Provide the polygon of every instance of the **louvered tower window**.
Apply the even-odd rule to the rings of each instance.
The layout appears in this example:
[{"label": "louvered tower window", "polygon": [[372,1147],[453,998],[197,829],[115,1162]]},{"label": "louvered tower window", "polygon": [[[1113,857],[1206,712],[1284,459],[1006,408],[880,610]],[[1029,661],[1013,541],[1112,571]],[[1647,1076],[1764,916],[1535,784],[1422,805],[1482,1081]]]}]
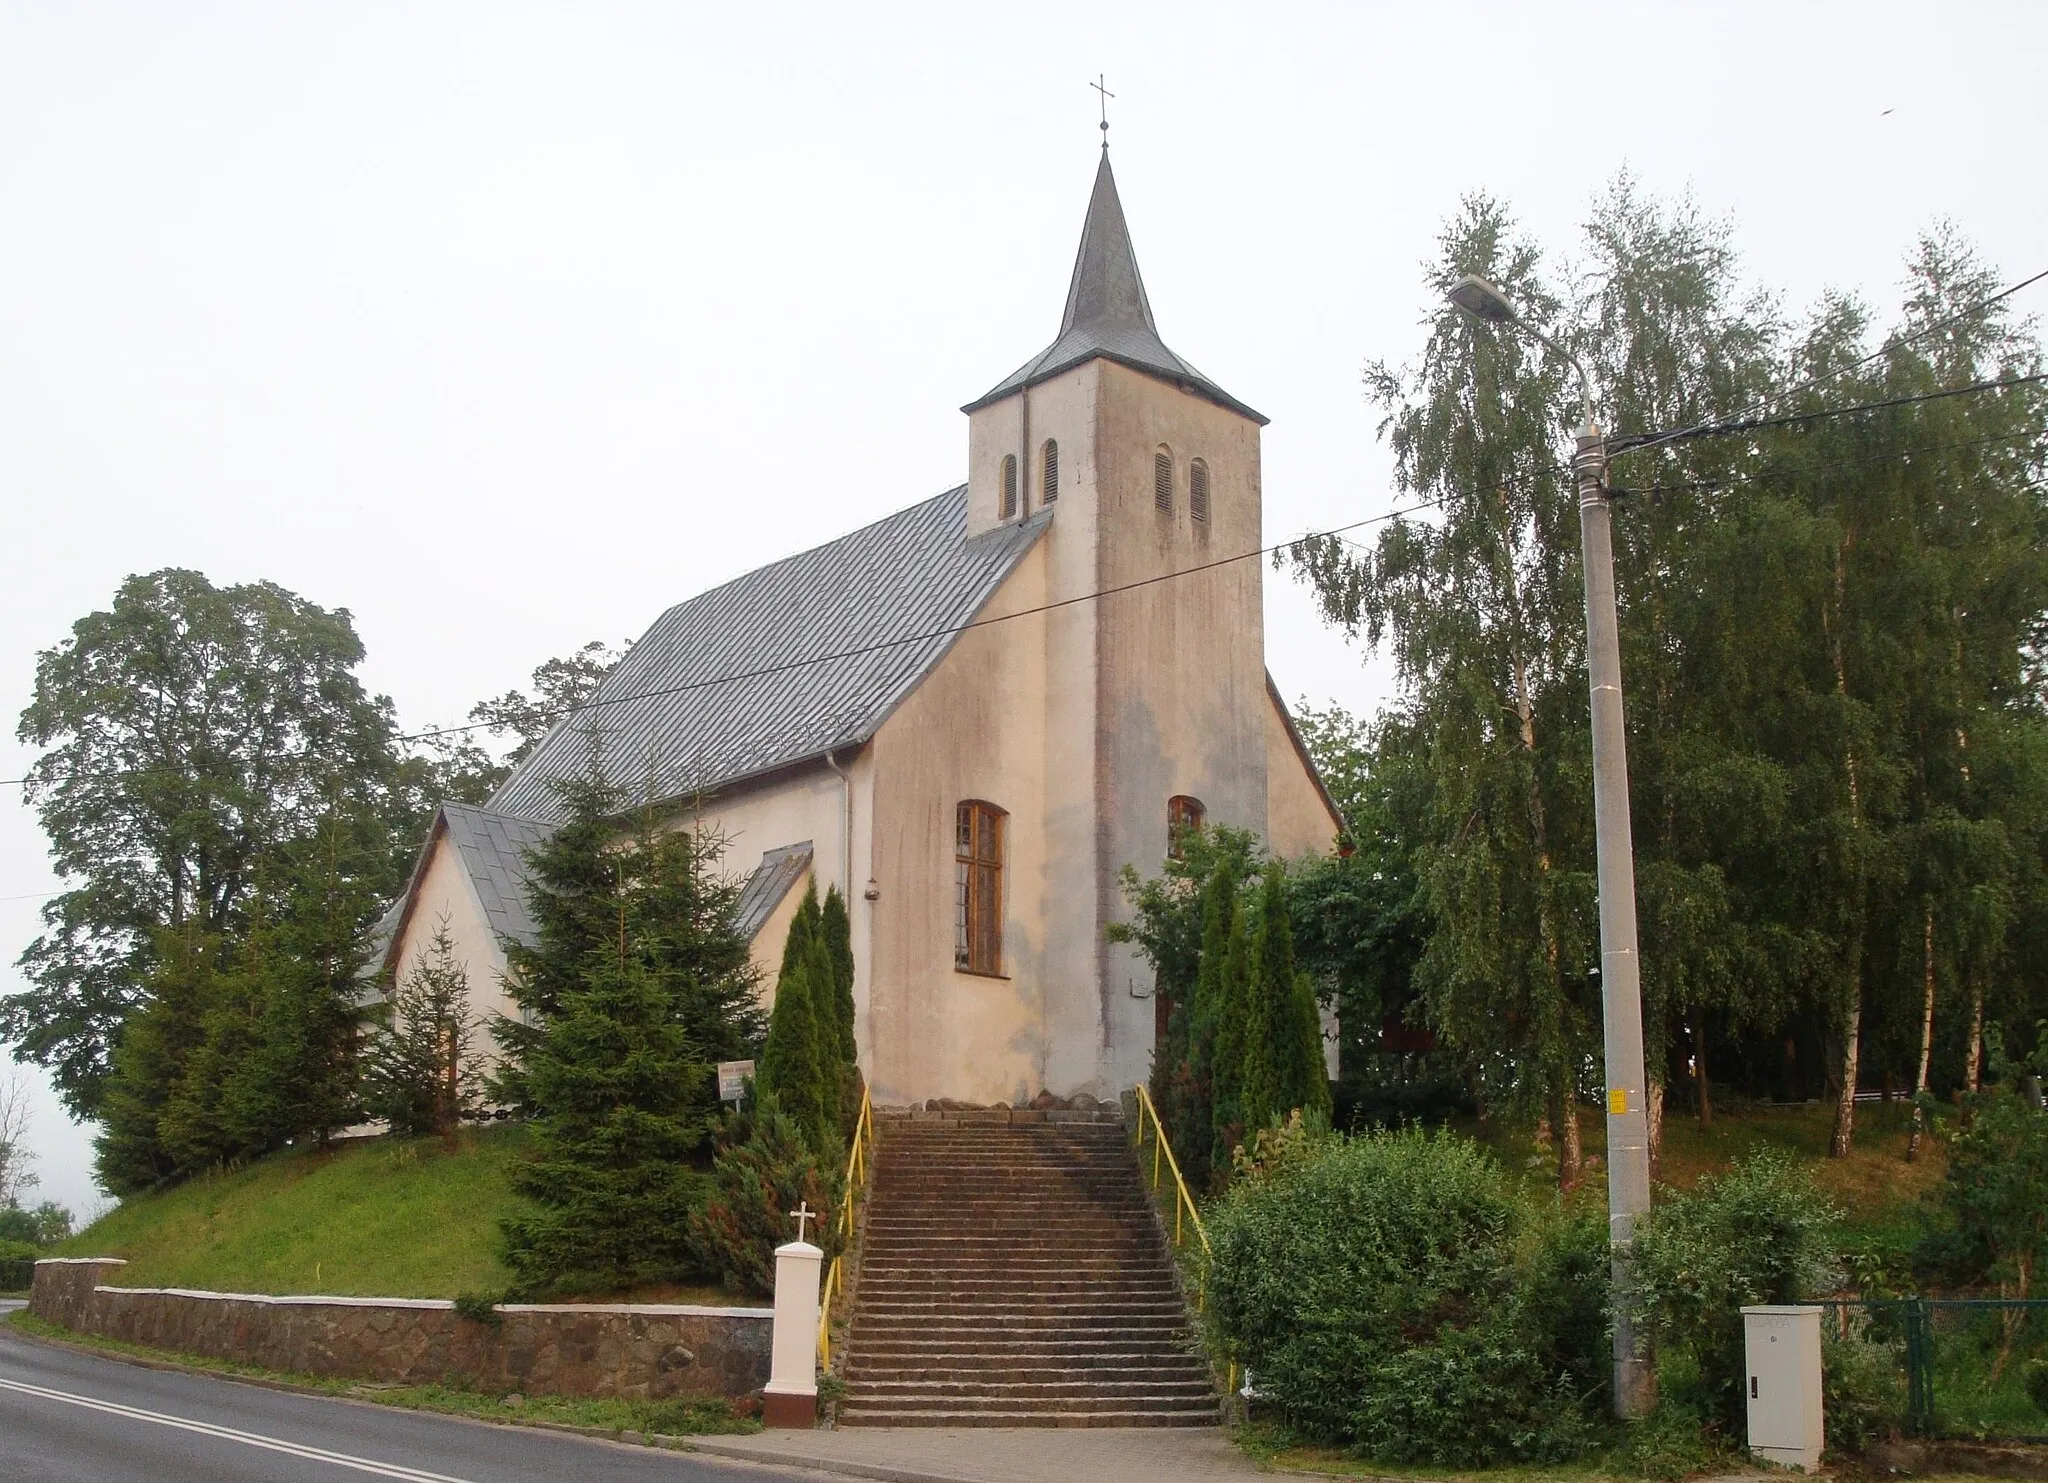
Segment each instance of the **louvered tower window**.
[{"label": "louvered tower window", "polygon": [[1000,518],[1006,520],[1014,518],[1017,512],[1018,490],[1018,470],[1016,455],[1007,455],[1003,458],[1001,467]]},{"label": "louvered tower window", "polygon": [[1190,467],[1190,501],[1191,517],[1197,521],[1206,522],[1210,517],[1210,496],[1209,473],[1206,463],[1200,459],[1194,459]]},{"label": "louvered tower window", "polygon": [[1169,512],[1173,509],[1173,463],[1170,451],[1162,446],[1155,455],[1154,475],[1155,479],[1155,505],[1158,510]]},{"label": "louvered tower window", "polygon": [[956,811],[956,970],[994,976],[1002,973],[1001,937],[1004,812],[992,804],[977,800],[959,802]]},{"label": "louvered tower window", "polygon": [[1048,504],[1056,501],[1058,497],[1059,475],[1059,449],[1056,440],[1047,439],[1043,445],[1042,454],[1042,502]]}]

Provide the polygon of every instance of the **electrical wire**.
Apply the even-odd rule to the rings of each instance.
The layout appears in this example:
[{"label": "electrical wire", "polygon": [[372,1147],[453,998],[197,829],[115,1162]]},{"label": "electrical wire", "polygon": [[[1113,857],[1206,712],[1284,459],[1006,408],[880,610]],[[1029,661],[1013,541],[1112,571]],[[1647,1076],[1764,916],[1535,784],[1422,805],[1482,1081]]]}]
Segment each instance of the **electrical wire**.
[{"label": "electrical wire", "polygon": [[2038,384],[2048,380],[2048,373],[1986,381],[1920,394],[1843,407],[1764,418],[1743,418],[1664,433],[1642,434],[1610,439],[1606,448],[1610,456],[1714,436],[1726,436],[1781,427],[1803,425],[1844,416],[1908,407],[1963,396]]},{"label": "electrical wire", "polygon": [[[2006,299],[2048,278],[2048,268],[2012,284],[1987,298],[1910,333],[1893,338],[1873,351],[1848,365],[1813,375],[1761,398],[1743,410],[1742,417],[1748,417],[1801,392],[1859,370],[1888,355],[1964,320],[1982,315]],[[1659,435],[1646,435],[1654,440],[1632,444],[1633,449],[1654,447],[1704,434],[1694,429],[1682,429]]]}]

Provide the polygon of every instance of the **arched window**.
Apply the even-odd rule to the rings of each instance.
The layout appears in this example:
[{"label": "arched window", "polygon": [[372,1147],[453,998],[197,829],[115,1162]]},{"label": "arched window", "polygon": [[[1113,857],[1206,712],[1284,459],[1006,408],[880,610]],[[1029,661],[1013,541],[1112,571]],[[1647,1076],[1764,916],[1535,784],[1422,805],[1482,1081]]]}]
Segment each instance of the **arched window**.
[{"label": "arched window", "polygon": [[1155,453],[1154,472],[1155,508],[1170,513],[1173,508],[1173,462],[1170,450],[1163,446]]},{"label": "arched window", "polygon": [[1184,857],[1185,841],[1189,834],[1199,832],[1204,826],[1206,815],[1205,805],[1198,799],[1185,795],[1175,795],[1168,801],[1168,820],[1169,830],[1168,853],[1170,858],[1179,859]]},{"label": "arched window", "polygon": [[1014,518],[1017,512],[1018,486],[1018,470],[1016,455],[1007,455],[1003,458],[1001,467],[1000,518],[1006,520]]},{"label": "arched window", "polygon": [[1042,502],[1048,504],[1055,502],[1058,497],[1059,475],[1059,449],[1056,440],[1046,439],[1042,449]]},{"label": "arched window", "polygon": [[1210,515],[1210,499],[1209,472],[1205,462],[1199,458],[1192,461],[1190,467],[1190,511],[1193,521],[1207,522]]},{"label": "arched window", "polygon": [[956,970],[998,977],[1001,973],[1002,879],[1005,813],[990,803],[971,799],[958,804],[956,814]]}]

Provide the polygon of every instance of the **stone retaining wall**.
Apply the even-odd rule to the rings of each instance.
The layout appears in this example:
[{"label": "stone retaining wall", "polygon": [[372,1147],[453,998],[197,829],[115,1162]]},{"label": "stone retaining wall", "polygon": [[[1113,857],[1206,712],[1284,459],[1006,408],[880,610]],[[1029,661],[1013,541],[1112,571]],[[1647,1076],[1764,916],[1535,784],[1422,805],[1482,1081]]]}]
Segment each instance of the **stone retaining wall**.
[{"label": "stone retaining wall", "polygon": [[37,1262],[29,1308],[36,1316],[64,1328],[166,1350],[226,1359],[275,1370],[398,1384],[454,1383],[488,1391],[655,1399],[739,1397],[760,1391],[769,1375],[772,1309],[669,1305],[500,1305],[497,1325],[464,1318],[449,1301],[305,1296],[285,1297],[101,1286],[126,1263],[113,1259],[48,1259]]}]

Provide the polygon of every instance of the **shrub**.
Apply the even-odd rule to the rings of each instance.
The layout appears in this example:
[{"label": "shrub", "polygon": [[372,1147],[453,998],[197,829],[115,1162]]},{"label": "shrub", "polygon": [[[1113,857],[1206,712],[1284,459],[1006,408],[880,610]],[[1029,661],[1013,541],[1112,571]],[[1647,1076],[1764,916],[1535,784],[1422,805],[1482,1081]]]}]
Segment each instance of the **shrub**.
[{"label": "shrub", "polygon": [[822,1164],[798,1124],[767,1096],[751,1110],[731,1118],[714,1163],[709,1195],[689,1219],[691,1249],[702,1266],[732,1289],[771,1297],[774,1289],[774,1249],[796,1235],[788,1213],[802,1202],[819,1215],[807,1237],[825,1250],[828,1261],[837,1251],[838,1239],[830,1218],[838,1209],[838,1172]]},{"label": "shrub", "polygon": [[42,1248],[31,1242],[7,1239],[0,1239],[0,1264],[23,1262],[34,1262],[42,1256]]},{"label": "shrub", "polygon": [[1633,1303],[1660,1347],[1683,1348],[1694,1363],[1701,1413],[1738,1432],[1743,1420],[1744,1331],[1740,1310],[1743,1305],[1793,1303],[1827,1292],[1840,1281],[1833,1238],[1840,1214],[1784,1154],[1772,1152],[1737,1162],[1725,1175],[1703,1177],[1692,1192],[1667,1195],[1636,1231]]},{"label": "shrub", "polygon": [[1214,1335],[1292,1425],[1316,1441],[1353,1445],[1376,1459],[1456,1465],[1554,1458],[1582,1448],[1594,1425],[1590,1405],[1605,1359],[1587,1376],[1559,1357],[1588,1349],[1587,1324],[1596,1330],[1605,1263],[1591,1259],[1583,1221],[1537,1222],[1488,1157],[1467,1139],[1408,1131],[1320,1141],[1235,1184],[1212,1219],[1208,1312]]}]

